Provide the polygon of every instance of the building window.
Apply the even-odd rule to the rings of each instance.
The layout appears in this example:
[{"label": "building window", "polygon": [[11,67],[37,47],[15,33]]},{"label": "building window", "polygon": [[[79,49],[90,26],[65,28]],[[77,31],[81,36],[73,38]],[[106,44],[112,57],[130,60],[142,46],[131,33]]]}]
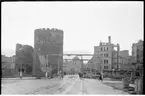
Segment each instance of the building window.
[{"label": "building window", "polygon": [[108,51],[108,47],[104,47],[104,51]]},{"label": "building window", "polygon": [[104,64],[108,64],[108,60],[104,60]]},{"label": "building window", "polygon": [[101,60],[101,63],[103,63],[103,60]]},{"label": "building window", "polygon": [[102,47],[101,46],[101,51],[103,51]]},{"label": "building window", "polygon": [[103,55],[105,56],[103,57],[108,57],[108,53],[107,53]]},{"label": "building window", "polygon": [[104,69],[108,69],[108,66],[104,66]]},{"label": "building window", "polygon": [[101,52],[100,56],[102,57],[103,55]]}]

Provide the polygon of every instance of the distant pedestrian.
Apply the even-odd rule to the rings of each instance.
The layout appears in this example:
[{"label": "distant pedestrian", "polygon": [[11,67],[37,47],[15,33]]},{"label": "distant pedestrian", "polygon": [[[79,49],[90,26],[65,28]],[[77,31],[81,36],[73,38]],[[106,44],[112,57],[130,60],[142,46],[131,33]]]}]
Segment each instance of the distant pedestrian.
[{"label": "distant pedestrian", "polygon": [[63,79],[63,72],[61,72],[60,75],[60,79]]},{"label": "distant pedestrian", "polygon": [[79,76],[81,80],[82,78],[82,73],[79,73]]},{"label": "distant pedestrian", "polygon": [[62,72],[61,77],[63,80],[63,75],[64,75]]},{"label": "distant pedestrian", "polygon": [[81,77],[81,73],[79,73],[79,79]]},{"label": "distant pedestrian", "polygon": [[100,73],[99,80],[102,81],[103,81],[102,75]]},{"label": "distant pedestrian", "polygon": [[20,71],[20,79],[22,79],[22,71]]}]

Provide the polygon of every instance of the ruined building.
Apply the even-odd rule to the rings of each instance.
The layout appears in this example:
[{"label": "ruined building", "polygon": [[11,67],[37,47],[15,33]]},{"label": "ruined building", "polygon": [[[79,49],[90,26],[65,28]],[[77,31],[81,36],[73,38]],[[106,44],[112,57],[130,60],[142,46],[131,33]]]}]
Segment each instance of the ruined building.
[{"label": "ruined building", "polygon": [[28,74],[32,74],[32,70],[33,60],[33,47],[29,45],[16,44],[16,54],[15,58],[16,68],[17,71],[23,68],[24,69],[24,73]]},{"label": "ruined building", "polygon": [[100,63],[101,66],[97,68],[101,68],[98,70],[112,70],[113,64],[112,66],[113,62],[113,59],[114,47],[117,47],[118,51],[119,49],[119,44],[115,45],[111,43],[111,38],[109,35],[108,40],[108,42],[100,42],[99,46],[94,46],[94,56],[95,54],[98,58],[98,60],[99,58],[101,62]]}]

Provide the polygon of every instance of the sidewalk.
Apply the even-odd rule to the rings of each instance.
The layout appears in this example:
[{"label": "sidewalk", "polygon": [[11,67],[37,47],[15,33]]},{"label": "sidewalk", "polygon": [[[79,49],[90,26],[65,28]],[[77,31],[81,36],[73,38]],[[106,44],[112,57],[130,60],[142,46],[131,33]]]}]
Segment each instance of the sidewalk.
[{"label": "sidewalk", "polygon": [[[102,83],[108,86],[110,86],[114,88],[114,89],[123,90],[124,91],[122,83],[122,81],[114,81],[108,80],[104,80]],[[135,88],[135,85],[133,84],[129,84],[129,86]]]},{"label": "sidewalk", "polygon": [[115,89],[117,89],[122,90],[123,88],[122,82],[120,81],[115,81],[107,80],[103,80],[103,82],[102,83],[108,86],[110,86],[114,88]]},{"label": "sidewalk", "polygon": [[20,82],[12,83],[8,83],[3,85],[2,90],[1,89],[2,94],[25,94],[30,93],[36,90],[41,89],[44,87],[54,85],[60,82],[60,80],[59,79],[51,80],[47,79],[49,80],[44,79],[30,80],[26,79],[28,80],[20,80]]}]

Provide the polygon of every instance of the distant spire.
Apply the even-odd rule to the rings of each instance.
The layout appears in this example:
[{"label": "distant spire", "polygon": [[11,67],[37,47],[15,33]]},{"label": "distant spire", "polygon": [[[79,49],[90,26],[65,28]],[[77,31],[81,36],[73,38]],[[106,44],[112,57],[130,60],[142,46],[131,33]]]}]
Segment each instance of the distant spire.
[{"label": "distant spire", "polygon": [[100,45],[102,45],[101,39],[100,41]]},{"label": "distant spire", "polygon": [[108,42],[111,43],[111,36],[108,36]]}]

